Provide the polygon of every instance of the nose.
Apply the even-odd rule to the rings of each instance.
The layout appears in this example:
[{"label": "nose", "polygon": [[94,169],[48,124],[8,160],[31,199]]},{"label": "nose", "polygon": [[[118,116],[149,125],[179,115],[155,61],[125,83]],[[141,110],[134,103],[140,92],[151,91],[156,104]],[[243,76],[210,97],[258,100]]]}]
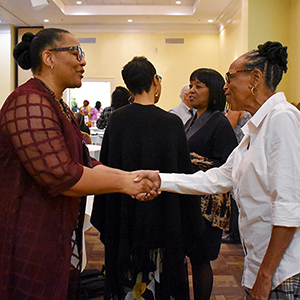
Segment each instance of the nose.
[{"label": "nose", "polygon": [[189,90],[188,92],[191,93],[195,91],[194,89],[194,85],[192,85]]},{"label": "nose", "polygon": [[80,61],[80,65],[85,66],[87,64],[85,59],[83,56]]},{"label": "nose", "polygon": [[223,87],[223,88],[225,92],[228,88],[228,83],[226,81]]}]

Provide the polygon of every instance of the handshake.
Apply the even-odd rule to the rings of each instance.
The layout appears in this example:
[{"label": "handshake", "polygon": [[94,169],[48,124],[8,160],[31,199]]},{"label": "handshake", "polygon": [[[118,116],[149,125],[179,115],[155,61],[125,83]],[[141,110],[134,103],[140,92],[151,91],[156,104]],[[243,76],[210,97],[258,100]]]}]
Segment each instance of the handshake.
[{"label": "handshake", "polygon": [[130,173],[135,176],[134,179],[134,186],[135,190],[137,187],[137,193],[136,190],[133,194],[129,194],[134,198],[135,198],[140,201],[146,201],[151,200],[158,196],[162,192],[159,189],[161,185],[161,179],[159,175],[159,171],[158,171],[139,170],[141,171],[135,171]]}]

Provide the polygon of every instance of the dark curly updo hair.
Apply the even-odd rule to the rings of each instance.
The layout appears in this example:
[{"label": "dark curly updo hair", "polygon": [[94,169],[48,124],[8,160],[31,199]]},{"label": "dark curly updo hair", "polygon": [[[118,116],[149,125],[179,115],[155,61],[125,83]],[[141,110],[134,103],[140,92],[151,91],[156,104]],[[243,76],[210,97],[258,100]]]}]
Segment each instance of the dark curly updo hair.
[{"label": "dark curly updo hair", "polygon": [[133,60],[126,64],[123,68],[122,73],[122,77],[127,87],[134,95],[138,94],[142,94],[144,91],[148,93],[150,89],[155,73],[156,75],[156,70],[152,63],[147,60],[147,58],[142,56],[138,57],[134,57]]},{"label": "dark curly updo hair", "polygon": [[41,55],[43,51],[47,48],[56,48],[56,41],[60,41],[63,39],[62,34],[70,32],[65,30],[56,28],[51,28],[47,29],[44,29],[40,31],[35,35],[29,32],[24,34],[22,38],[21,42],[16,45],[13,51],[13,56],[16,61],[21,68],[26,70],[31,69],[33,74],[37,73],[41,71],[42,63]]},{"label": "dark curly updo hair", "polygon": [[282,78],[283,72],[286,73],[287,71],[287,58],[288,56],[287,51],[287,47],[282,46],[282,44],[278,42],[273,42],[269,41],[265,43],[260,45],[259,45],[257,50],[253,50],[245,54],[246,59],[245,68],[254,69],[258,69],[264,74],[266,81],[266,85],[270,90],[275,91],[277,86]]}]

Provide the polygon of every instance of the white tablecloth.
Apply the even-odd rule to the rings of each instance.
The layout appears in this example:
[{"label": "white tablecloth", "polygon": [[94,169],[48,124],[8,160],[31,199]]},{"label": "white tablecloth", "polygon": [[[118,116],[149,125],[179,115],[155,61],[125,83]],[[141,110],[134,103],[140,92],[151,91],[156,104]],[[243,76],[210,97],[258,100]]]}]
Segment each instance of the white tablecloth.
[{"label": "white tablecloth", "polygon": [[92,141],[93,144],[97,145],[101,145],[102,143],[102,141],[104,133],[105,130],[103,129],[99,129],[96,127],[90,127],[90,134]]},{"label": "white tablecloth", "polygon": [[98,160],[100,159],[100,154],[101,146],[99,145],[86,144],[86,146],[87,146],[89,150],[90,156]]}]

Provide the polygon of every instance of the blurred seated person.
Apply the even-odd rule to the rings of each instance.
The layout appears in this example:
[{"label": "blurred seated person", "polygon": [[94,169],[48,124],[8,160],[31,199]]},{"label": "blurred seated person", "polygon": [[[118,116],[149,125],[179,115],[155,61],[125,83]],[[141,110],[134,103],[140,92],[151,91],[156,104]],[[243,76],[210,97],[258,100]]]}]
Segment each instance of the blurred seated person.
[{"label": "blurred seated person", "polygon": [[90,136],[90,131],[89,127],[85,124],[84,119],[84,115],[81,113],[77,113],[75,116],[76,119],[79,125],[80,130],[83,132],[85,132],[89,134]]},{"label": "blurred seated person", "polygon": [[125,88],[121,86],[118,86],[114,91],[111,96],[111,106],[105,108],[101,114],[99,119],[97,120],[96,125],[99,129],[105,129],[107,126],[110,114],[115,110],[119,108],[128,104],[129,104],[129,100],[132,96],[130,92]]}]

